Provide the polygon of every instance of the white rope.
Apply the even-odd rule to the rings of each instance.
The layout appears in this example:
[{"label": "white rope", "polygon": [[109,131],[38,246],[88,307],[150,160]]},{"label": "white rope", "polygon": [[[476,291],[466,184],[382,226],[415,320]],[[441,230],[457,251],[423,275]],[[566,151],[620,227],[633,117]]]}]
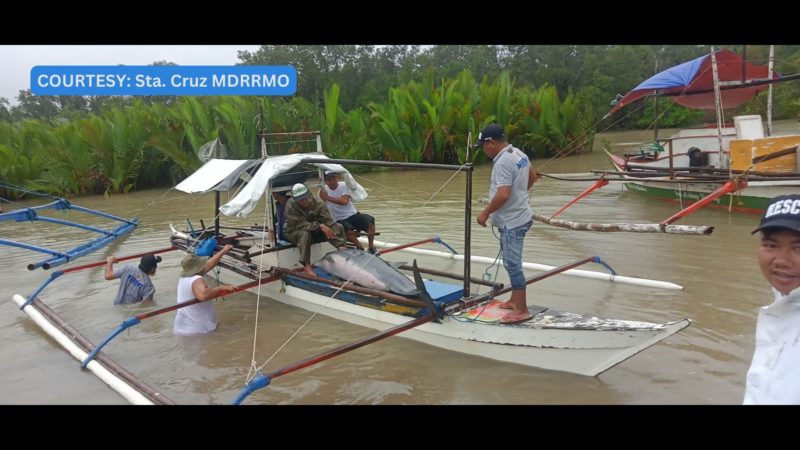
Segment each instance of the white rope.
[{"label": "white rope", "polygon": [[[260,371],[279,354],[286,345],[303,329],[310,323],[312,319],[318,315],[320,310],[325,307],[343,290],[347,283],[351,283],[352,277],[356,275],[359,271],[355,271],[352,276],[348,279],[340,286],[336,290],[324,304],[319,306],[307,320],[288,338],[284,342],[257,370]],[[423,208],[429,203],[453,180],[456,175],[462,171],[465,165],[461,165],[458,170],[437,189],[420,208],[413,213],[409,220],[413,218]],[[366,266],[377,254],[377,252],[369,257],[360,268],[360,269]],[[389,242],[392,240],[399,231],[390,236]],[[248,377],[251,375],[248,372]]]},{"label": "white rope", "polygon": [[[409,194],[401,193],[397,189],[368,178],[362,175],[356,175],[360,180],[364,180],[386,189],[385,191],[390,193],[389,198],[394,197],[402,200],[411,199],[418,200],[425,203],[419,210],[415,211],[416,212],[420,211],[427,203],[425,198],[415,196]],[[418,223],[415,225],[421,225],[422,230],[427,232],[431,235],[437,235],[436,231],[425,223]],[[453,207],[444,206],[439,209],[444,210],[461,211],[461,209]],[[391,242],[391,239],[387,240]]]},{"label": "white rope", "polygon": [[[261,269],[263,266],[263,259],[265,252],[262,251],[259,258],[258,271],[257,275],[258,279],[256,306],[254,325],[254,332],[250,367],[246,377],[246,381],[245,385],[251,381],[258,371],[256,359],[258,326],[258,321],[260,309],[261,290],[262,284]],[[263,224],[265,230],[267,227],[267,223],[268,219],[267,214],[268,209],[265,203]],[[262,236],[261,247],[264,248],[267,233],[262,231]],[[266,203],[271,200],[265,196]]]}]

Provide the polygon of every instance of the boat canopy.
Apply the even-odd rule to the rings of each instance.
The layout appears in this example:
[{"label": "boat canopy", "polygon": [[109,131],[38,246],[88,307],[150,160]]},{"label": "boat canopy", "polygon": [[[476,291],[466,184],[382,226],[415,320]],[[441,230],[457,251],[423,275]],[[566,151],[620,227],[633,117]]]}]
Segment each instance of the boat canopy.
[{"label": "boat canopy", "polygon": [[210,191],[228,191],[236,182],[242,173],[251,168],[259,164],[262,160],[241,160],[211,159],[193,174],[177,185],[176,189],[188,193],[204,193]]},{"label": "boat canopy", "polygon": [[[658,91],[660,95],[674,95],[673,101],[683,106],[694,109],[715,109],[713,72],[712,68],[711,53],[685,63],[672,67],[649,78],[622,97],[608,113],[610,115],[622,107]],[[742,81],[743,60],[739,55],[729,50],[724,49],[716,52],[718,76],[721,82],[750,81],[767,78],[769,74],[768,66],[761,66],[744,62],[745,77]],[[722,107],[727,108],[735,107],[747,101],[763,90],[768,89],[766,85],[721,89]]]},{"label": "boat canopy", "polygon": [[220,207],[220,212],[226,216],[247,217],[257,205],[260,198],[268,188],[278,190],[289,190],[294,183],[302,183],[308,179],[318,178],[318,169],[336,171],[351,191],[351,198],[354,203],[367,199],[367,192],[344,167],[338,164],[314,163],[303,163],[308,159],[329,159],[325,155],[318,153],[305,153],[277,156],[255,160],[228,160],[212,159],[182,182],[175,188],[188,193],[205,193],[213,190],[228,191],[247,170],[261,164],[260,168],[252,176],[233,199]]}]

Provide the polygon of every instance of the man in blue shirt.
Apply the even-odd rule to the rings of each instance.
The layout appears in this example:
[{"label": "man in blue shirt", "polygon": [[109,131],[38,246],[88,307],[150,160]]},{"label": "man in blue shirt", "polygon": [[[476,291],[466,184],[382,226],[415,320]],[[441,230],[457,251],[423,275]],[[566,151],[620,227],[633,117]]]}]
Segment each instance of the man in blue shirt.
[{"label": "man in blue shirt", "polygon": [[151,278],[155,274],[157,267],[157,263],[162,261],[161,257],[150,254],[142,257],[138,267],[131,264],[121,266],[113,271],[113,264],[117,262],[115,257],[109,256],[106,261],[105,272],[104,276],[106,280],[120,279],[120,286],[113,303],[114,305],[125,304],[131,304],[143,301],[152,301],[155,291]]}]

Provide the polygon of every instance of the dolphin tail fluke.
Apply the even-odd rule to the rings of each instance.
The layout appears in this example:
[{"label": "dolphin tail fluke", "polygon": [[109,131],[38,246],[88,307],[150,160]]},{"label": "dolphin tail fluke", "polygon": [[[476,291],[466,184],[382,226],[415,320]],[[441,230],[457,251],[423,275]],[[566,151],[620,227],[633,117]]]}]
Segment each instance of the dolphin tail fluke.
[{"label": "dolphin tail fluke", "polygon": [[418,270],[416,259],[413,262],[413,273],[416,287],[419,292],[419,296],[423,301],[426,305],[426,307],[431,311],[429,312],[437,317],[433,322],[440,323],[443,317],[436,307],[425,286],[421,276]]}]

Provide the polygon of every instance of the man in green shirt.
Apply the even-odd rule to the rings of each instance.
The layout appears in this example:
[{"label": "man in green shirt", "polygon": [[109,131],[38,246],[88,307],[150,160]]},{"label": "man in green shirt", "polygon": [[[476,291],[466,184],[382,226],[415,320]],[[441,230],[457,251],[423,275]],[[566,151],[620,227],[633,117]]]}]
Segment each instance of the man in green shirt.
[{"label": "man in green shirt", "polygon": [[326,240],[338,249],[346,249],[345,235],[343,227],[333,219],[325,204],[311,196],[305,184],[298,183],[293,186],[292,197],[286,204],[286,229],[285,236],[287,240],[297,245],[301,255],[300,261],[306,274],[316,276],[311,267],[310,256],[311,244],[315,241]]}]

